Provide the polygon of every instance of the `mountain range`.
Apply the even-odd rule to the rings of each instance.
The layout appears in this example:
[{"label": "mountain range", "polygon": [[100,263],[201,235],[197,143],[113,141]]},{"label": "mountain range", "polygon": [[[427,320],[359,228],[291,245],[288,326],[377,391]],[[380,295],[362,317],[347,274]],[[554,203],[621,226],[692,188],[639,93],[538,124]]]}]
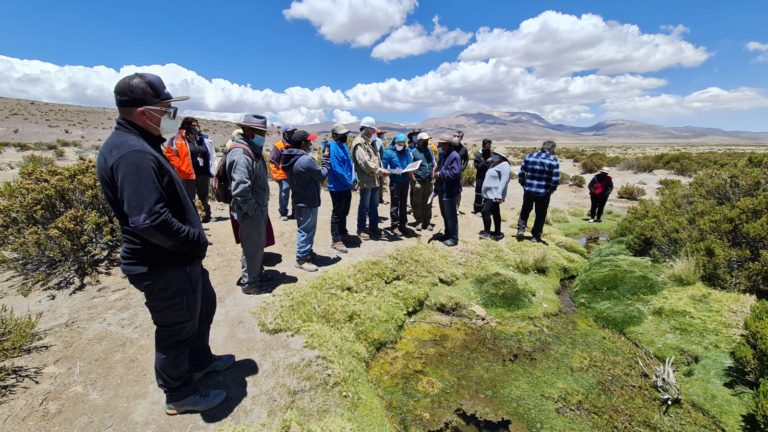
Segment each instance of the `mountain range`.
[{"label": "mountain range", "polygon": [[[459,130],[464,131],[466,137],[473,139],[489,138],[497,141],[541,141],[547,139],[584,142],[619,141],[633,141],[648,142],[671,141],[722,142],[768,142],[768,132],[725,131],[721,129],[689,126],[681,127],[669,127],[644,123],[630,120],[604,120],[589,126],[583,127],[551,123],[537,114],[526,112],[511,112],[494,111],[490,112],[456,113],[445,117],[429,119],[419,123],[404,125],[388,122],[379,122],[377,127],[392,132],[406,132],[417,128],[425,130],[434,136]],[[312,133],[326,134],[330,132],[332,121],[301,126]],[[345,125],[352,130],[356,130],[358,123],[349,123]]]}]

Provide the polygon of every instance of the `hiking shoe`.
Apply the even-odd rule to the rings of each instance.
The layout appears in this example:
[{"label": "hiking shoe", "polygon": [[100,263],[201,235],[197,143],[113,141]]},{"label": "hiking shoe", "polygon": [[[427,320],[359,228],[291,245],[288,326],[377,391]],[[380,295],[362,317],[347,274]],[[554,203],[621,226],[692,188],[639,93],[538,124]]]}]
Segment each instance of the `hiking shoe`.
[{"label": "hiking shoe", "polygon": [[533,236],[532,239],[533,242],[538,243],[544,243],[543,238],[542,240],[541,236]]},{"label": "hiking shoe", "polygon": [[403,234],[402,230],[398,227],[391,227],[390,230],[391,233],[396,236],[403,236]]},{"label": "hiking shoe", "polygon": [[498,233],[496,234],[492,234],[492,239],[496,241],[500,241],[504,239],[505,235],[502,233]]},{"label": "hiking shoe", "polygon": [[602,223],[604,222],[600,219],[596,219],[595,221],[594,219],[594,223]]},{"label": "hiking shoe", "polygon": [[282,221],[286,221],[290,218],[287,216],[280,216],[280,220]]},{"label": "hiking shoe", "polygon": [[246,285],[241,288],[242,293],[248,295],[266,295],[270,294],[272,290],[262,288],[256,284],[252,284],[250,285]]},{"label": "hiking shoe", "polygon": [[318,267],[309,260],[297,260],[297,262],[296,267],[302,270],[309,272],[314,272],[318,271]]},{"label": "hiking shoe", "polygon": [[596,220],[591,218],[586,221],[589,223],[594,223],[595,221]]},{"label": "hiking shoe", "polygon": [[348,251],[343,242],[339,241],[333,243],[331,247],[340,253],[347,253]]},{"label": "hiking shoe", "polygon": [[194,413],[207,411],[221,404],[226,399],[226,392],[223,390],[206,390],[188,397],[177,402],[166,403],[166,409],[165,411],[167,415],[176,415],[186,413]]},{"label": "hiking shoe", "polygon": [[525,230],[518,230],[516,236],[519,240],[523,239],[525,234]]},{"label": "hiking shoe", "polygon": [[370,240],[370,238],[371,238],[369,233],[365,231],[361,231],[357,233],[357,236],[362,240]]},{"label": "hiking shoe", "polygon": [[273,280],[273,276],[269,275],[269,274],[262,270],[259,274],[258,279],[260,283],[267,282]]},{"label": "hiking shoe", "polygon": [[380,239],[382,235],[382,231],[379,229],[372,231],[369,235],[371,240],[378,240]]},{"label": "hiking shoe", "polygon": [[224,355],[214,355],[214,359],[209,366],[202,370],[197,372],[193,373],[193,380],[197,381],[207,374],[215,372],[220,372],[225,370],[231,367],[235,362],[235,356],[232,354],[226,354]]},{"label": "hiking shoe", "polygon": [[458,243],[450,239],[442,242],[445,246],[449,247],[453,247],[457,246]]},{"label": "hiking shoe", "polygon": [[484,230],[479,233],[479,238],[482,239],[488,240],[492,239],[490,232]]}]

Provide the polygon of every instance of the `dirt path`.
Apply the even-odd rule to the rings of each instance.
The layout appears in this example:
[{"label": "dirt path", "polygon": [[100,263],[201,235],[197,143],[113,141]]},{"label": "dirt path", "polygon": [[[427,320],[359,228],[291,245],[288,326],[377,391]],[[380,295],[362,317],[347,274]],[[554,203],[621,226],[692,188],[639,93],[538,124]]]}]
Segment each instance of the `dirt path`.
[{"label": "dirt path", "polygon": [[[13,279],[0,280],[0,300],[18,313],[43,312],[39,328],[45,333],[39,349],[16,363],[42,369],[35,382],[30,381],[0,404],[0,429],[8,431],[107,431],[140,430],[144,431],[213,430],[223,421],[235,423],[258,423],[279,410],[281,395],[286,391],[302,391],[302,383],[295,382],[291,370],[299,365],[317,361],[314,353],[304,349],[301,338],[266,334],[260,331],[251,312],[264,297],[243,295],[235,285],[239,272],[239,247],[233,243],[225,208],[217,203],[214,207],[214,216],[223,219],[206,225],[212,242],[205,262],[218,296],[218,307],[210,343],[216,353],[234,353],[238,359],[236,367],[219,376],[206,377],[202,384],[210,388],[227,388],[229,396],[224,405],[210,413],[170,417],[163,415],[163,394],[154,384],[152,325],[141,296],[116,269],[97,284],[75,294],[36,292],[25,298],[17,295]],[[429,236],[391,241],[366,242],[339,258],[330,247],[330,198],[323,191],[315,249],[321,255],[340,260],[312,275],[294,268],[295,222],[273,220],[278,244],[266,250],[268,270],[284,282],[277,290],[291,289],[293,284],[370,256],[384,255],[396,248],[425,240]],[[474,190],[465,187],[461,208],[465,215],[460,216],[460,238],[473,240],[482,226],[481,218],[470,214]],[[584,189],[562,187],[552,199],[552,207],[586,206],[589,202]],[[522,192],[514,181],[510,186],[508,201],[501,209],[507,225],[517,218]],[[651,193],[659,176],[616,173],[617,182],[644,180]],[[355,193],[347,225],[354,231],[357,197]],[[608,207],[622,212],[631,203],[612,199]],[[271,216],[277,218],[275,189],[272,183]],[[442,223],[436,207],[433,221],[440,230]],[[564,162],[563,170],[576,175],[577,169]],[[389,205],[380,207],[380,215],[388,217]]]}]

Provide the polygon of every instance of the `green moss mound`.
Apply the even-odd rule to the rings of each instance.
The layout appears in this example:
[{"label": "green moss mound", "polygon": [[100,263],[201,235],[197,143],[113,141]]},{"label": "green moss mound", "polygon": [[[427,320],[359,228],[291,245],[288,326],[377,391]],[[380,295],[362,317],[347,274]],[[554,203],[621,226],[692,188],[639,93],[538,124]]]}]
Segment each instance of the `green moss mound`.
[{"label": "green moss mound", "polygon": [[515,276],[514,274],[507,272],[494,271],[479,276],[473,280],[473,285],[480,298],[481,304],[486,307],[501,308],[515,310],[525,308],[533,303],[533,299],[531,294]]}]

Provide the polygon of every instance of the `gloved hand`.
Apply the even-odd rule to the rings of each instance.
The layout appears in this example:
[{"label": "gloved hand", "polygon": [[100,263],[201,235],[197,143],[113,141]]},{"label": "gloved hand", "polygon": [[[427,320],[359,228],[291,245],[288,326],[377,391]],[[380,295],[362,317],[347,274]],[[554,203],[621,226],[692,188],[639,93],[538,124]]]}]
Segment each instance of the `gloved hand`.
[{"label": "gloved hand", "polygon": [[422,187],[423,186],[419,183],[421,182],[415,182],[414,185],[414,189],[421,189]]}]

